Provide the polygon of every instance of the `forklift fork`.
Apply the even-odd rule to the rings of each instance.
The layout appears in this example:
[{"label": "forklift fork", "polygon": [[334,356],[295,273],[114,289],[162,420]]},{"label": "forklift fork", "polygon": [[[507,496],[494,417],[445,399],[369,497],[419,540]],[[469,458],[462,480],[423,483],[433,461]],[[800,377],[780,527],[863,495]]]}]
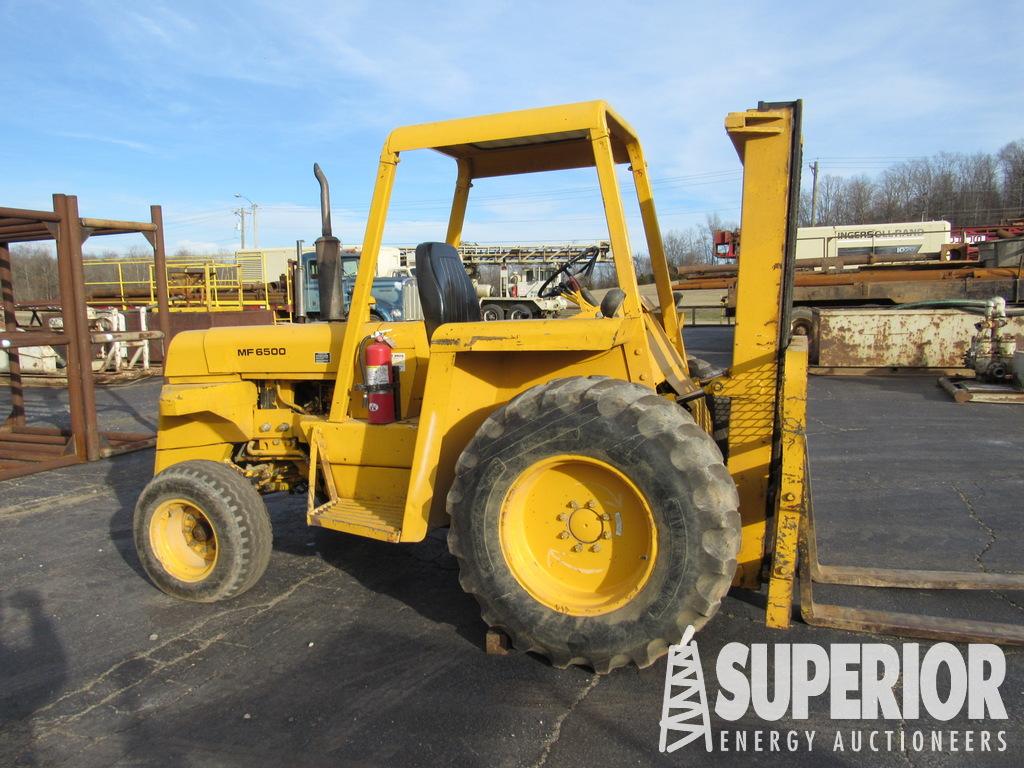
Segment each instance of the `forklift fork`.
[{"label": "forklift fork", "polygon": [[806,338],[795,337],[786,353],[782,406],[782,468],[766,620],[768,627],[789,628],[792,616],[793,580],[799,570],[800,610],[804,622],[810,625],[854,631],[956,642],[987,642],[1011,645],[1024,645],[1024,625],[862,609],[814,601],[813,586],[823,584],[880,588],[935,590],[1024,590],[1024,575],[988,572],[975,573],[954,571],[897,569],[821,564],[818,557],[811,488],[806,455]]}]

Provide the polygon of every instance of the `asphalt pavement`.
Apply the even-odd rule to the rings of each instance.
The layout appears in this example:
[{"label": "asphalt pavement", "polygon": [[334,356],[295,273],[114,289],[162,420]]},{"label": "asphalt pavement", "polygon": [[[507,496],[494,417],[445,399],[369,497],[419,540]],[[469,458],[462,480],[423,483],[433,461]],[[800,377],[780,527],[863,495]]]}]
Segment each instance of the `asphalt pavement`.
[{"label": "asphalt pavement", "polygon": [[[151,450],[0,483],[0,766],[322,766],[355,765],[578,766],[649,765],[1020,765],[1024,668],[1019,649],[1006,649],[1006,677],[999,689],[1008,720],[922,719],[837,721],[830,717],[828,696],[813,700],[807,719],[762,720],[750,711],[735,723],[716,714],[716,656],[727,643],[765,643],[775,653],[786,643],[902,643],[898,640],[796,625],[786,634],[764,628],[764,594],[734,590],[697,641],[709,698],[713,752],[698,741],[670,754],[658,752],[666,662],[598,677],[584,669],[557,670],[530,654],[490,656],[483,652],[485,630],[473,599],[463,594],[442,534],[417,545],[392,545],[340,535],[316,535],[303,524],[304,499],[280,494],[268,498],[275,535],[273,558],[262,582],[237,600],[211,605],[188,604],[168,597],[148,584],[132,548],[130,516],[136,497],[152,473]],[[955,404],[928,377],[814,378],[810,383],[809,438],[821,558],[830,563],[991,571],[1022,570],[1021,516],[1024,511],[1024,406]],[[1024,596],[1007,593],[903,592],[835,587],[821,597],[848,604],[1024,624]],[[133,430],[153,427],[158,382],[100,391],[101,408],[108,427]],[[730,328],[689,329],[689,352],[727,364]],[[927,748],[870,749],[866,733],[924,732]],[[30,399],[30,415],[59,422],[63,406],[54,391],[36,391]],[[965,751],[964,732],[991,731],[993,751]],[[790,730],[800,735],[794,752],[785,741]],[[749,739],[744,752],[734,750],[738,733]],[[780,751],[771,751],[772,731],[781,733]],[[854,732],[865,734],[860,751],[853,751]],[[941,749],[931,748],[934,731],[944,735]],[[1005,730],[1006,748],[999,752],[996,732]],[[949,731],[961,733],[951,750]],[[845,749],[834,751],[837,732]]]}]

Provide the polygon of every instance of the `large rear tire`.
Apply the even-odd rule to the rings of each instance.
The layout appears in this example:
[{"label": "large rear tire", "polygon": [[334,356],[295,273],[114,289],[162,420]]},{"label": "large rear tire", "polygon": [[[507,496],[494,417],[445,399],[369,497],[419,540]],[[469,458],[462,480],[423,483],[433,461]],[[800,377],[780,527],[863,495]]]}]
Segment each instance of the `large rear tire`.
[{"label": "large rear tire", "polygon": [[632,662],[646,668],[677,642],[688,625],[701,628],[717,610],[733,579],[740,538],[737,492],[716,445],[683,408],[639,385],[598,377],[561,379],[529,390],[489,416],[460,457],[447,503],[451,519],[449,547],[459,564],[462,587],[478,599],[485,623],[508,632],[516,648],[541,653],[559,667],[580,663],[603,673]]},{"label": "large rear tire", "polygon": [[171,596],[198,602],[213,602],[234,597],[250,589],[266,571],[272,548],[272,532],[269,514],[260,495],[246,478],[226,464],[204,460],[193,460],[170,466],[148,482],[137,502],[133,522],[134,542],[143,568],[157,587]]}]

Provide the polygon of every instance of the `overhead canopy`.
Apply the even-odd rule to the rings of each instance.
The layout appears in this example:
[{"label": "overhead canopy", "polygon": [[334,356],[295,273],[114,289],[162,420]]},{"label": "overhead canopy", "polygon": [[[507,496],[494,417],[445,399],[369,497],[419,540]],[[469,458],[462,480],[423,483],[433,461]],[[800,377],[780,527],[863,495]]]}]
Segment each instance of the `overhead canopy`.
[{"label": "overhead canopy", "polygon": [[389,136],[385,150],[397,153],[417,149],[432,149],[470,164],[472,178],[477,178],[587,167],[595,165],[591,137],[609,134],[615,163],[628,163],[628,145],[637,141],[635,133],[604,101],[591,101],[568,105],[526,110],[403,127],[395,130]]}]

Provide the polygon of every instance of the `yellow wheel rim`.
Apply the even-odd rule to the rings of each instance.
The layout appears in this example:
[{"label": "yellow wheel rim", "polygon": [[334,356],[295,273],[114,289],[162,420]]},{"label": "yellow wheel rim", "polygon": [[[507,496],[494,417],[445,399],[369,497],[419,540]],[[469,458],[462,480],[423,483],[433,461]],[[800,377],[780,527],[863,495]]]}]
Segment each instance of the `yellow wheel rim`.
[{"label": "yellow wheel rim", "polygon": [[171,499],[160,504],[152,516],[149,525],[149,536],[152,549],[161,564],[172,577],[185,582],[198,582],[207,577],[216,565],[218,549],[218,543],[216,533],[208,517],[193,503],[183,499]]},{"label": "yellow wheel rim", "polygon": [[502,502],[499,525],[501,550],[516,580],[535,600],[559,612],[579,616],[592,616],[611,612],[630,602],[649,580],[657,555],[657,531],[653,513],[642,493],[628,477],[609,464],[590,457],[566,454],[547,458],[530,465],[513,483]]}]

